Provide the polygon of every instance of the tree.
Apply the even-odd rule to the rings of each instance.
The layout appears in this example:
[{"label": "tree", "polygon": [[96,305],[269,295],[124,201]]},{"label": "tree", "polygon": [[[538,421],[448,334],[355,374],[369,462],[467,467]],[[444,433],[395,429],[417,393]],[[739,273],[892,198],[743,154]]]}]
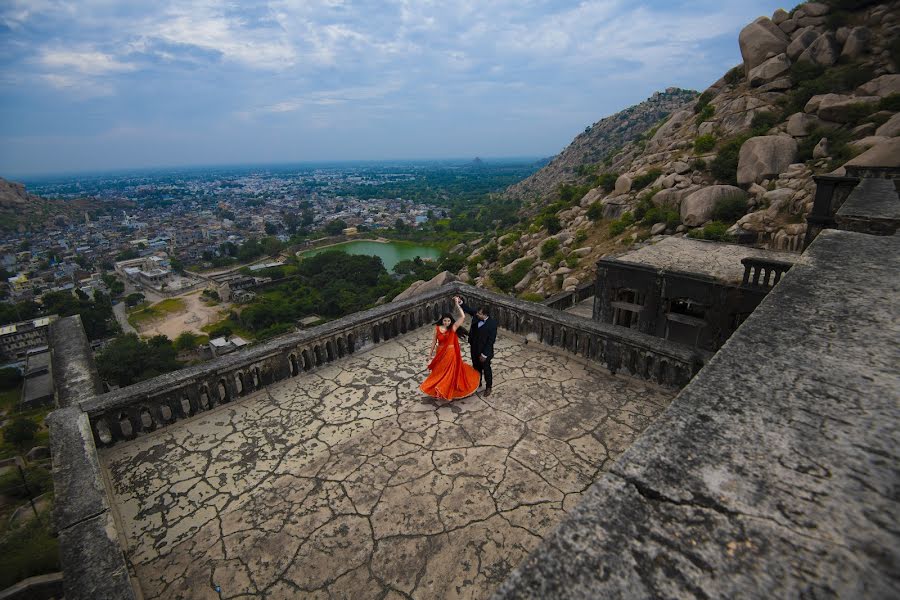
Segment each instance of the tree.
[{"label": "tree", "polygon": [[26,444],[34,440],[37,431],[39,427],[33,420],[22,417],[17,418],[3,430],[3,437],[6,442],[14,445],[20,448],[24,447]]},{"label": "tree", "polygon": [[346,222],[340,219],[336,219],[328,223],[325,228],[325,232],[330,235],[340,235],[347,226]]},{"label": "tree", "polygon": [[8,367],[0,369],[0,390],[8,390],[18,386],[22,379],[22,377],[18,369],[13,367]]},{"label": "tree", "polygon": [[278,232],[278,228],[275,224],[270,222],[266,222],[264,226],[264,230],[267,235],[274,235]]},{"label": "tree", "polygon": [[176,339],[174,343],[175,347],[178,351],[189,351],[194,349],[198,346],[199,336],[189,331],[184,331]]},{"label": "tree", "polygon": [[409,225],[404,221],[398,217],[394,224],[394,228],[399,232],[404,232],[409,229]]},{"label": "tree", "polygon": [[177,361],[175,349],[167,337],[161,335],[155,336],[146,342],[142,341],[134,334],[126,334],[115,338],[97,357],[97,366],[99,374],[106,380],[121,386],[126,386],[180,368],[182,364]]},{"label": "tree", "polygon": [[140,293],[130,293],[125,298],[125,302],[127,306],[131,307],[135,306],[139,304],[145,300],[144,294]]}]

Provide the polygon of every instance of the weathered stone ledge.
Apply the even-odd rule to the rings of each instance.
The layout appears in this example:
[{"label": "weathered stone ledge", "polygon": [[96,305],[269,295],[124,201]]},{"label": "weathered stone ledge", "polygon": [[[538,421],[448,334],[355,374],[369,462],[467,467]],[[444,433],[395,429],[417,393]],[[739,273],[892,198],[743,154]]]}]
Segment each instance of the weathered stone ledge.
[{"label": "weathered stone ledge", "polygon": [[701,372],[589,492],[579,505],[503,585],[494,598],[648,598],[817,597],[884,598],[896,593],[900,568],[900,503],[897,498],[900,427],[900,410],[897,405],[900,326],[900,239],[829,230],[822,232],[802,258]]}]

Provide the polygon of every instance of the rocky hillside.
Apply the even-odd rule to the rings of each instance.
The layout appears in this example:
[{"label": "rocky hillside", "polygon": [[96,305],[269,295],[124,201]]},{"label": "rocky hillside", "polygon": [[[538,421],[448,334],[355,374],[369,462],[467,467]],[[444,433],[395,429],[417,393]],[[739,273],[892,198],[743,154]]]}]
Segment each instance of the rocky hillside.
[{"label": "rocky hillside", "polygon": [[698,92],[676,88],[669,88],[664,92],[657,92],[645,101],[598,121],[577,136],[563,152],[553,158],[547,166],[528,178],[506,190],[505,196],[523,200],[543,200],[552,195],[561,184],[579,184],[587,174],[584,167],[607,161],[627,143],[637,140],[649,130],[663,121],[672,113],[695,101]]},{"label": "rocky hillside", "polygon": [[16,231],[21,232],[38,230],[50,226],[60,226],[84,219],[85,212],[92,216],[112,210],[121,205],[131,206],[131,203],[105,203],[91,199],[62,200],[48,199],[28,193],[23,184],[0,178],[0,231]]},{"label": "rocky hillside", "polygon": [[[761,17],[744,27],[737,39],[743,60],[688,105],[675,110],[657,129],[651,129],[610,156],[608,151],[621,143],[584,133],[544,170],[509,190],[510,194],[526,199],[522,222],[515,228],[455,250],[468,257],[468,266],[459,275],[477,284],[537,300],[593,279],[596,259],[671,235],[754,244],[765,248],[799,251],[814,193],[813,174],[842,173],[845,164],[900,166],[900,1],[830,0],[804,3],[789,12],[779,9],[770,17]],[[604,129],[605,119],[592,129]]]}]

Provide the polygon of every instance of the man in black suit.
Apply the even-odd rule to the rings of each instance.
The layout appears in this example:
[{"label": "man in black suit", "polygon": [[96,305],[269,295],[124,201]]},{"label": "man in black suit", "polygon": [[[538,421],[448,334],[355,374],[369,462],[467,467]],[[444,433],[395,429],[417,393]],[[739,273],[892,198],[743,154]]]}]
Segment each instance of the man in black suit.
[{"label": "man in black suit", "polygon": [[491,360],[494,354],[494,345],[497,334],[497,324],[495,320],[490,318],[486,307],[473,308],[465,304],[460,297],[454,297],[455,301],[460,304],[463,311],[473,317],[472,324],[469,333],[472,363],[474,368],[479,371],[486,386],[484,397],[490,396],[492,389],[492,375]]}]

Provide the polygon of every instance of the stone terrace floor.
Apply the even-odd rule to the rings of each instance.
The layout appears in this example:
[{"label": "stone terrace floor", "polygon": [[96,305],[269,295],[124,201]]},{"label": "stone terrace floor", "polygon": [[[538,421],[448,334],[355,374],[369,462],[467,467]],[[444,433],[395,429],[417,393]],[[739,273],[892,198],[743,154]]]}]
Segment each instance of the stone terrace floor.
[{"label": "stone terrace floor", "polygon": [[603,369],[501,330],[494,362],[494,393],[448,403],[427,398],[416,387],[425,376],[431,329],[424,328],[139,439],[100,452],[126,540],[127,556],[146,598],[486,598],[613,461],[668,404],[673,392],[645,382],[610,374]]}]

